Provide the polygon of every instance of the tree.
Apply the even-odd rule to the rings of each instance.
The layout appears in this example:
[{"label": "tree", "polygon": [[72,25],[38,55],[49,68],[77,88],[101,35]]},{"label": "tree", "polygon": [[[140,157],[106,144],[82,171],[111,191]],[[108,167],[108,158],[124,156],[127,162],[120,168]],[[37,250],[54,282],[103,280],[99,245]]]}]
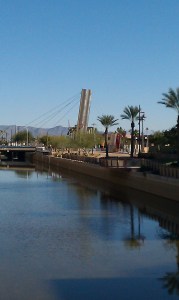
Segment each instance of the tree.
[{"label": "tree", "polygon": [[105,133],[104,131],[105,137],[105,144],[106,154],[106,158],[110,157],[109,156],[108,151],[108,131],[109,127],[111,127],[118,124],[118,122],[117,124],[118,119],[115,119],[113,115],[101,115],[103,116],[98,116],[97,119],[105,128]]},{"label": "tree", "polygon": [[28,130],[22,130],[24,131],[20,131],[15,134],[12,138],[13,141],[19,143],[24,143],[28,145],[28,143],[32,142],[34,139],[34,138],[31,132],[26,131]]},{"label": "tree", "polygon": [[0,130],[0,135],[1,139],[0,143],[1,141],[1,144],[7,144],[7,132],[3,130]]},{"label": "tree", "polygon": [[164,132],[164,136],[166,140],[166,144],[170,144],[170,146],[174,146],[175,148],[177,147],[176,143],[177,139],[177,130],[176,126],[173,127],[168,130],[165,130]]},{"label": "tree", "polygon": [[[88,151],[94,147],[95,143],[99,144],[101,139],[100,135],[96,133],[94,137],[94,133],[84,132],[78,132],[76,133],[75,134],[75,138],[70,137],[67,139],[69,139],[71,143],[70,143],[72,148],[78,150],[78,151],[80,155],[82,149],[83,153],[86,153],[86,149]],[[93,154],[93,149],[92,152]]]},{"label": "tree", "polygon": [[169,93],[165,93],[161,94],[165,97],[160,101],[158,101],[159,104],[163,104],[164,105],[168,108],[170,108],[174,109],[177,113],[177,146],[178,162],[179,164],[179,88],[176,88],[176,91],[171,88],[170,88],[168,92]]},{"label": "tree", "polygon": [[136,106],[128,106],[124,108],[123,113],[122,115],[121,113],[121,118],[123,119],[130,120],[131,122],[131,157],[133,157],[134,149],[134,129],[135,125],[134,121],[138,119],[139,108]]},{"label": "tree", "polygon": [[77,125],[73,126],[75,127],[69,127],[68,129],[67,136],[69,136],[74,137],[77,131]]},{"label": "tree", "polygon": [[39,142],[43,144],[47,147],[51,147],[55,149],[57,148],[60,149],[67,148],[69,145],[69,137],[63,136],[55,136],[45,135],[39,138]]},{"label": "tree", "polygon": [[167,142],[165,138],[164,133],[163,131],[155,131],[154,133],[150,135],[150,143],[154,145],[157,151],[160,151],[162,147],[166,144],[167,144]]},{"label": "tree", "polygon": [[45,145],[46,147],[48,143],[48,139],[51,138],[47,136],[49,135],[46,135],[42,136],[38,138],[39,142]]}]

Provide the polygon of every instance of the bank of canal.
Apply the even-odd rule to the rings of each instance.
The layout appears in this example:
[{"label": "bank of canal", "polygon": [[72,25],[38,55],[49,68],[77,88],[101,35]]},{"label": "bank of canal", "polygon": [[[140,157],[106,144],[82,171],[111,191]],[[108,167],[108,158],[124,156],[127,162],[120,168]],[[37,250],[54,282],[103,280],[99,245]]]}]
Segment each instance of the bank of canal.
[{"label": "bank of canal", "polygon": [[97,179],[101,179],[105,182],[111,183],[116,185],[116,187],[122,187],[131,188],[154,195],[172,200],[179,201],[179,179],[177,178],[166,177],[153,174],[149,172],[140,172],[140,168],[131,166],[123,167],[102,167],[98,164],[88,163],[71,159],[67,159],[58,157],[48,156],[40,154],[36,154],[34,157],[34,162],[41,164],[47,167],[52,167],[57,170],[61,168],[65,170],[73,171],[77,173],[82,174],[85,176],[90,176]]}]

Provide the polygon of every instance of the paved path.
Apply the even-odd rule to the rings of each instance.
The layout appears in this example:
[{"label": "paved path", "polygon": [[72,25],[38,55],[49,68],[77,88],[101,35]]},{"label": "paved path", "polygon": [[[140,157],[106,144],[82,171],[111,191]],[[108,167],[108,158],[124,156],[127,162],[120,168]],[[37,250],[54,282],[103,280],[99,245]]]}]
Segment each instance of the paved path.
[{"label": "paved path", "polygon": [[[109,152],[109,157],[115,157],[113,156],[118,157],[130,157],[130,154],[126,153],[116,152]],[[105,151],[94,151],[93,154],[93,156],[98,157],[105,157],[106,155]],[[91,155],[91,154],[92,153],[88,154]]]}]

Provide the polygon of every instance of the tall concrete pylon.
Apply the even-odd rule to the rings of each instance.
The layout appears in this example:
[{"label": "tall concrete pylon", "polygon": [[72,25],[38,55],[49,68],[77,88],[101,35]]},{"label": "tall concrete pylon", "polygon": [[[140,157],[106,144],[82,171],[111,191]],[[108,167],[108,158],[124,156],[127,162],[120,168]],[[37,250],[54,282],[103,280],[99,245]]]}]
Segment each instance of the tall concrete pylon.
[{"label": "tall concrete pylon", "polygon": [[78,117],[77,128],[77,132],[85,132],[87,131],[89,116],[90,108],[91,94],[91,90],[89,89],[82,89],[81,94],[80,104]]}]

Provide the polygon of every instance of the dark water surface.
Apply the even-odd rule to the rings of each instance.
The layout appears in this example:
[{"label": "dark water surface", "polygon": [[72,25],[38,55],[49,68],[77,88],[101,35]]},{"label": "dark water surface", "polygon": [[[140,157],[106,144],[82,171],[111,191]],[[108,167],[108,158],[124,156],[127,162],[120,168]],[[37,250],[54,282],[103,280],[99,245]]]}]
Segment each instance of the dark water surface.
[{"label": "dark water surface", "polygon": [[32,171],[0,170],[0,299],[5,300],[50,300],[74,300],[110,300],[153,299],[172,300],[179,299],[179,274],[178,270],[179,260],[179,204],[128,190],[116,191],[112,188],[107,187],[105,183],[97,183],[91,179],[75,178],[60,174]]}]

